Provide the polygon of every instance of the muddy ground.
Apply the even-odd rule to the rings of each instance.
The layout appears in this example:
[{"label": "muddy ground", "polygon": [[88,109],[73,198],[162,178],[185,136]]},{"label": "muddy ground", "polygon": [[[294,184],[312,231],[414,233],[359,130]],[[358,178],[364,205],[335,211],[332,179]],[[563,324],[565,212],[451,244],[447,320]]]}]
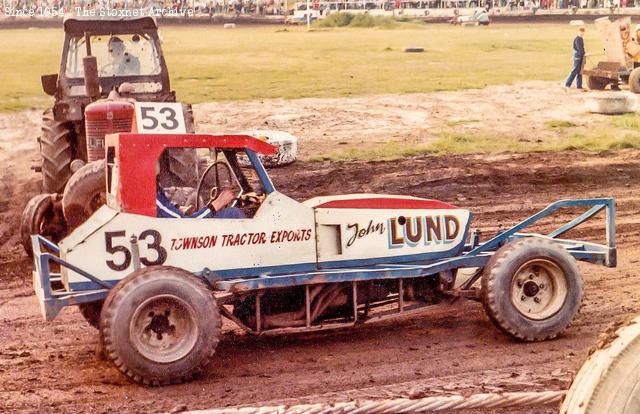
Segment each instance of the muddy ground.
[{"label": "muddy ground", "polygon": [[[355,192],[380,192],[406,194],[445,200],[474,211],[476,226],[485,238],[559,198],[613,196],[618,198],[619,266],[615,270],[581,263],[586,288],[582,310],[568,331],[556,340],[535,344],[516,342],[498,331],[486,317],[480,303],[468,301],[441,304],[419,317],[340,331],[255,339],[227,328],[212,365],[198,381],[161,388],[144,388],[130,383],[110,364],[95,356],[98,335],[74,309],[65,309],[57,319],[48,323],[41,320],[29,277],[31,266],[18,244],[17,221],[26,200],[38,191],[38,176],[28,169],[32,160],[36,160],[34,142],[39,130],[36,110],[17,114],[0,116],[0,160],[2,167],[0,210],[1,225],[0,288],[0,412],[152,412],[243,405],[320,402],[416,395],[565,389],[606,326],[640,311],[640,286],[637,282],[640,245],[640,184],[639,151],[547,153],[483,156],[427,156],[392,162],[300,162],[270,172],[278,189],[301,200],[316,195]],[[262,111],[268,111],[287,129],[301,137],[303,158],[307,158],[316,146],[329,145],[323,132],[332,132],[331,140],[385,140],[394,122],[405,123],[393,131],[399,139],[416,133],[410,116],[400,109],[412,105],[416,117],[432,119],[432,127],[454,116],[428,114],[423,95],[409,96],[400,102],[392,96],[348,101],[334,111],[337,125],[326,126],[326,117],[305,117],[310,100],[256,102],[236,105],[234,120],[226,122],[234,128],[253,128]],[[196,117],[212,121],[232,112],[231,104],[208,104],[196,108]],[[604,231],[602,217],[570,236],[603,241]],[[510,101],[505,99],[483,103],[489,129],[494,112]],[[538,118],[526,111],[534,124],[544,117],[558,118],[557,114],[547,115],[544,103],[539,103]],[[545,223],[545,229],[569,220],[572,212],[566,212]],[[388,101],[389,109],[377,115],[369,114],[379,100]],[[313,108],[340,105],[338,100],[313,101]],[[463,99],[454,93],[430,94],[441,100]],[[523,129],[515,107],[510,130]],[[557,407],[536,408],[511,412],[557,412]],[[493,127],[509,127],[510,118]],[[371,127],[366,128],[364,117],[370,117]]]}]

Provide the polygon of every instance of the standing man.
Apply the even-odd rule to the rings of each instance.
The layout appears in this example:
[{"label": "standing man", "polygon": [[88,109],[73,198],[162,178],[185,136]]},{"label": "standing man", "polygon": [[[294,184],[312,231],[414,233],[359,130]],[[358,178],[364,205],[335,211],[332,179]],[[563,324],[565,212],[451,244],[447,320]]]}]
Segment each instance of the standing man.
[{"label": "standing man", "polygon": [[566,88],[570,88],[572,84],[574,79],[576,79],[576,85],[577,89],[582,89],[582,78],[581,71],[584,61],[585,53],[583,37],[584,35],[585,29],[584,25],[581,25],[578,30],[578,34],[576,36],[573,41],[573,67],[571,72],[565,83]]}]

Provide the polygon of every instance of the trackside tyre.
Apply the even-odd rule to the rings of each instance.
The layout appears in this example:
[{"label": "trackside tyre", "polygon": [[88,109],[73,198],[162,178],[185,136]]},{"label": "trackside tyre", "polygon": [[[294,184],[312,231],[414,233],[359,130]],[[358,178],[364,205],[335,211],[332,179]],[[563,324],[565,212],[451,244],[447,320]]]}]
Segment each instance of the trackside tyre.
[{"label": "trackside tyre", "polygon": [[633,93],[640,94],[640,67],[633,69],[629,76],[628,84],[630,89]]},{"label": "trackside tyre", "polygon": [[100,207],[106,202],[106,191],[105,164],[104,160],[98,160],[86,164],[73,174],[69,180],[65,188],[62,200],[62,207],[64,216],[70,230],[72,230],[80,225],[85,221]]},{"label": "trackside tyre", "polygon": [[118,369],[135,382],[147,385],[160,385],[188,381],[208,364],[213,356],[219,340],[221,323],[220,313],[214,296],[202,280],[182,269],[165,266],[152,266],[136,271],[118,283],[110,292],[103,306],[100,322],[100,330],[105,353]]},{"label": "trackside tyre", "polygon": [[52,109],[49,109],[43,113],[42,128],[42,134],[40,138],[40,143],[42,162],[43,188],[46,193],[61,193],[72,173],[70,167],[70,165],[74,157],[72,133],[69,124],[62,122],[54,121]]},{"label": "trackside tyre", "polygon": [[504,332],[518,339],[526,341],[540,341],[554,338],[566,329],[580,308],[583,290],[583,282],[575,261],[564,248],[550,239],[528,237],[510,242],[497,251],[486,266],[482,278],[482,301],[486,312],[492,321]]},{"label": "trackside tyre", "polygon": [[601,349],[592,354],[578,372],[565,398],[560,411],[561,414],[635,414],[640,412],[640,318],[636,317],[632,323],[616,332],[615,340]]},{"label": "trackside tyre", "polygon": [[591,90],[604,90],[607,85],[611,82],[608,78],[599,77],[595,76],[589,76],[587,80],[588,88]]}]

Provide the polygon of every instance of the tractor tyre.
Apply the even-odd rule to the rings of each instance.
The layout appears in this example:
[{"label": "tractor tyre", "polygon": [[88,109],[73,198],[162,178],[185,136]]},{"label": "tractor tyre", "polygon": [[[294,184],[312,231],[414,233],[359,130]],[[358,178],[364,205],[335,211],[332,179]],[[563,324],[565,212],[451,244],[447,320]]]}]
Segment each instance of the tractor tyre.
[{"label": "tractor tyre", "polygon": [[110,292],[103,306],[100,322],[101,336],[107,358],[111,360],[119,370],[134,382],[154,386],[187,381],[202,371],[213,357],[219,340],[221,325],[220,312],[215,298],[203,280],[180,268],[165,266],[151,266],[135,271],[117,284]]},{"label": "tractor tyre", "polygon": [[74,229],[83,223],[100,207],[106,203],[106,191],[105,164],[104,160],[97,160],[86,164],[73,174],[69,180],[63,194],[62,203],[62,208],[64,216],[70,231]]},{"label": "tractor tyre", "polygon": [[604,90],[607,85],[612,82],[607,78],[600,77],[594,76],[589,76],[587,80],[587,84],[589,89],[592,90]]},{"label": "tractor tyre", "polygon": [[628,84],[630,89],[633,93],[640,94],[640,67],[633,69],[629,76]]},{"label": "tractor tyre", "polygon": [[40,138],[40,148],[42,160],[43,188],[45,193],[61,193],[65,187],[65,185],[72,174],[70,166],[74,156],[72,131],[67,123],[54,121],[52,109],[49,109],[43,113],[42,135]]},{"label": "tractor tyre", "polygon": [[22,213],[20,231],[22,244],[29,257],[33,257],[33,251],[31,241],[31,235],[38,234],[43,236],[55,243],[61,240],[67,233],[67,228],[63,216],[59,200],[59,195],[55,194],[39,194],[30,199]]},{"label": "tractor tyre", "polygon": [[99,329],[99,326],[101,311],[103,305],[103,301],[96,301],[98,302],[83,303],[78,306],[81,314],[88,323],[95,329]]},{"label": "tractor tyre", "polygon": [[636,317],[630,324],[616,331],[612,343],[607,343],[589,357],[580,369],[566,395],[560,411],[561,414],[634,414],[640,412],[640,318]]},{"label": "tractor tyre", "polygon": [[160,159],[161,173],[160,175],[161,183],[162,188],[173,187],[196,187],[198,180],[198,157],[195,149],[191,148],[171,148],[164,151]]},{"label": "tractor tyre", "polygon": [[567,328],[580,308],[583,290],[583,282],[578,268],[572,256],[562,246],[549,239],[528,237],[507,243],[497,251],[484,269],[481,292],[484,308],[491,320],[504,332],[518,339],[526,341],[540,341],[554,338]]}]

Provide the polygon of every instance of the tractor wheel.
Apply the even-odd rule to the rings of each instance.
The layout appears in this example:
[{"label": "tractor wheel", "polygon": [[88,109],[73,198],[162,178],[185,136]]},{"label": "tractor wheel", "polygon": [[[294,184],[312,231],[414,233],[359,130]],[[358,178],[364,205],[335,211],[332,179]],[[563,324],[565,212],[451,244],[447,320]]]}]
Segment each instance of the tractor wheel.
[{"label": "tractor wheel", "polygon": [[102,341],[107,357],[113,361],[117,368],[133,381],[147,385],[158,385],[188,381],[210,362],[219,341],[221,321],[218,305],[212,293],[201,279],[182,269],[165,266],[153,266],[137,270],[121,281],[110,292],[103,306],[100,323]]},{"label": "tractor wheel", "polygon": [[640,94],[640,67],[633,69],[629,76],[628,84],[631,91],[637,94]]},{"label": "tractor wheel", "polygon": [[591,90],[604,90],[607,85],[611,82],[608,78],[599,77],[595,76],[589,76],[587,80],[588,88]]},{"label": "tractor wheel", "polygon": [[554,338],[566,329],[580,308],[583,288],[583,282],[575,261],[564,248],[551,240],[533,237],[528,237],[506,244],[497,251],[484,269],[482,280],[482,301],[488,316],[504,332],[516,338],[526,341],[539,341]]},{"label": "tractor wheel", "polygon": [[66,224],[64,220],[58,194],[40,194],[32,198],[27,204],[22,214],[20,231],[22,244],[29,257],[33,257],[33,253],[31,241],[31,235],[35,234],[39,234],[56,243],[62,239],[66,234]]},{"label": "tractor wheel", "polygon": [[636,317],[629,325],[615,332],[614,340],[592,354],[580,369],[567,393],[560,411],[561,414],[634,414],[640,412],[640,318]]},{"label": "tractor wheel", "polygon": [[98,160],[86,164],[73,174],[67,183],[62,200],[62,208],[69,230],[73,230],[84,222],[100,207],[106,203],[106,192],[105,165],[104,160]]},{"label": "tractor wheel", "polygon": [[84,318],[90,325],[96,329],[99,329],[100,316],[102,307],[103,305],[103,301],[96,302],[84,303],[78,306],[81,314]]},{"label": "tractor wheel", "polygon": [[189,148],[173,148],[166,149],[162,155],[160,162],[162,173],[160,174],[162,187],[196,187],[198,180],[198,157],[195,149]]},{"label": "tractor wheel", "polygon": [[42,160],[43,188],[46,193],[61,193],[72,173],[70,167],[70,165],[74,157],[74,152],[72,146],[72,133],[68,125],[63,122],[58,122],[54,120],[52,110],[49,109],[43,113],[42,135],[40,138],[40,145]]}]

